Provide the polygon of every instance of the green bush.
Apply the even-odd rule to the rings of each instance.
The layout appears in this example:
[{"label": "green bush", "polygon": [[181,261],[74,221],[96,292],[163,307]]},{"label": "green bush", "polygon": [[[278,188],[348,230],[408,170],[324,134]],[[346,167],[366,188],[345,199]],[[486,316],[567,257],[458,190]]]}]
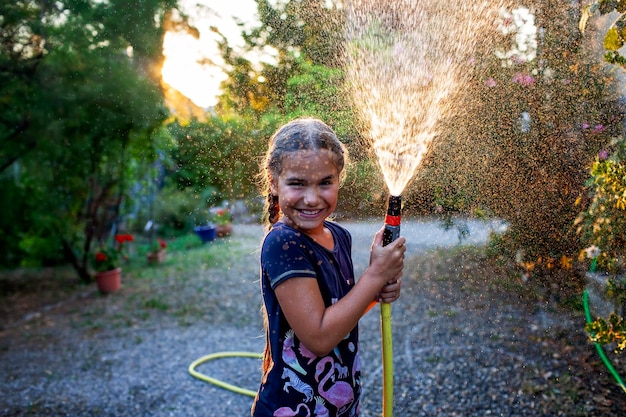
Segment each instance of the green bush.
[{"label": "green bush", "polygon": [[[616,79],[604,65],[588,52],[587,46],[577,29],[577,18],[568,0],[549,2],[531,1],[528,6],[535,11],[538,45],[536,59],[508,64],[488,50],[484,51],[473,69],[475,74],[465,93],[460,91],[456,98],[460,104],[457,111],[442,123],[442,133],[432,145],[424,164],[422,178],[411,185],[417,195],[432,195],[440,188],[443,201],[457,195],[458,209],[470,215],[479,207],[486,207],[497,217],[508,223],[507,236],[500,244],[510,245],[506,252],[523,255],[518,264],[536,265],[532,275],[545,285],[563,287],[568,282],[556,283],[560,276],[571,281],[570,273],[562,273],[562,269],[571,270],[571,260],[578,255],[580,243],[572,225],[581,208],[574,205],[578,197],[586,194],[584,186],[589,166],[600,149],[613,136],[621,134],[620,105]],[[508,45],[503,37],[503,48]]]},{"label": "green bush", "polygon": [[[624,148],[626,141],[622,139],[618,142],[619,148],[609,159],[604,154],[593,163],[590,177],[587,184],[591,191],[591,199],[589,205],[578,216],[575,222],[583,244],[589,248],[596,246],[599,250],[599,254],[596,259],[598,268],[616,274],[626,273],[626,163],[624,159],[625,153]],[[586,250],[582,249],[580,257]]]},{"label": "green bush", "polygon": [[215,189],[210,187],[201,193],[196,192],[189,189],[181,190],[174,187],[165,187],[162,192],[155,214],[155,221],[160,229],[160,233],[165,236],[174,236],[189,232],[193,229],[194,226],[206,224],[209,219],[209,214],[208,210],[212,201],[211,196],[215,194]]}]

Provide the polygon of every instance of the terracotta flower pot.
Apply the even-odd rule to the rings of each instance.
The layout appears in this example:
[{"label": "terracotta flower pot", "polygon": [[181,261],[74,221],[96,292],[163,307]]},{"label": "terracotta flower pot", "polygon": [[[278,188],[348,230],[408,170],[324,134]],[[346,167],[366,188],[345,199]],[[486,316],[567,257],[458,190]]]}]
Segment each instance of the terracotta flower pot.
[{"label": "terracotta flower pot", "polygon": [[95,278],[97,285],[98,289],[101,293],[106,294],[115,292],[119,290],[121,286],[121,268],[117,268],[109,271],[98,272],[95,274]]},{"label": "terracotta flower pot", "polygon": [[218,237],[222,237],[229,236],[232,232],[233,228],[233,224],[231,223],[226,223],[228,224],[218,225],[216,226],[217,228],[216,232]]},{"label": "terracotta flower pot", "polygon": [[165,259],[166,254],[166,250],[165,249],[162,249],[148,253],[147,258],[149,264],[154,264],[163,262]]}]

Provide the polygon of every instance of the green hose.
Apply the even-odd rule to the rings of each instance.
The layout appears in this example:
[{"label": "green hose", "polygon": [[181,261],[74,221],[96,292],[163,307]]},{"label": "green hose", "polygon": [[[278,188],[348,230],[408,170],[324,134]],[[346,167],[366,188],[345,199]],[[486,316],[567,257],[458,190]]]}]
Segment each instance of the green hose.
[{"label": "green hose", "polygon": [[[620,376],[613,366],[608,358],[605,353],[602,347],[598,342],[593,342],[599,355],[606,367],[613,376],[620,387],[626,393],[626,387]],[[592,319],[589,308],[589,298],[587,289],[585,289],[583,293],[583,303],[585,315],[587,323],[591,323]]]},{"label": "green hose", "polygon": [[242,357],[260,359],[264,356],[260,353],[248,352],[238,352],[220,352],[204,356],[196,360],[190,364],[188,369],[190,374],[194,377],[203,381],[211,383],[217,386],[234,392],[252,397],[256,397],[256,392],[254,391],[242,388],[223,381],[203,374],[195,370],[196,367],[204,363],[215,359],[235,357]]}]

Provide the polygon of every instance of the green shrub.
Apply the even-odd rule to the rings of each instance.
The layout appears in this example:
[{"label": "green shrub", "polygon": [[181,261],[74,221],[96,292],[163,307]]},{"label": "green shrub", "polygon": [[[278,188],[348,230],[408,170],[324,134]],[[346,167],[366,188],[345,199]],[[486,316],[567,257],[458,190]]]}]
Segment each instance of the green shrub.
[{"label": "green shrub", "polygon": [[618,140],[619,149],[612,157],[604,159],[606,155],[602,155],[592,164],[591,175],[586,184],[591,191],[591,199],[588,207],[579,214],[575,222],[583,244],[588,247],[598,247],[600,252],[597,258],[597,266],[601,269],[609,272],[618,274],[626,272],[626,164],[624,158],[624,151],[625,139]]},{"label": "green shrub", "polygon": [[177,235],[191,231],[194,226],[206,224],[209,219],[209,214],[208,210],[212,201],[210,197],[215,193],[214,189],[210,187],[200,194],[189,189],[179,190],[174,187],[165,187],[162,192],[155,214],[155,220],[160,229],[160,233],[167,236]]}]

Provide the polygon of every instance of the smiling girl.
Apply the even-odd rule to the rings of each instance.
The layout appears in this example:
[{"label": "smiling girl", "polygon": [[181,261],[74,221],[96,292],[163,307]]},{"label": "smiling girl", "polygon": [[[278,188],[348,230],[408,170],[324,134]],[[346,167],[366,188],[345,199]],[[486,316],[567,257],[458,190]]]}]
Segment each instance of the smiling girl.
[{"label": "smiling girl", "polygon": [[338,192],[347,157],[346,150],[329,127],[318,119],[305,118],[295,120],[282,127],[271,137],[263,168],[263,177],[268,198],[269,230],[264,239],[261,255],[261,285],[266,323],[266,344],[262,382],[252,408],[252,416],[257,417],[306,415],[311,416],[358,416],[361,389],[358,335],[358,322],[372,300],[392,302],[399,298],[405,248],[403,236],[383,248],[382,241],[383,229],[376,233],[371,249],[369,266],[359,279],[355,281],[351,253],[352,241],[349,232],[338,224],[327,219],[337,207]]}]

